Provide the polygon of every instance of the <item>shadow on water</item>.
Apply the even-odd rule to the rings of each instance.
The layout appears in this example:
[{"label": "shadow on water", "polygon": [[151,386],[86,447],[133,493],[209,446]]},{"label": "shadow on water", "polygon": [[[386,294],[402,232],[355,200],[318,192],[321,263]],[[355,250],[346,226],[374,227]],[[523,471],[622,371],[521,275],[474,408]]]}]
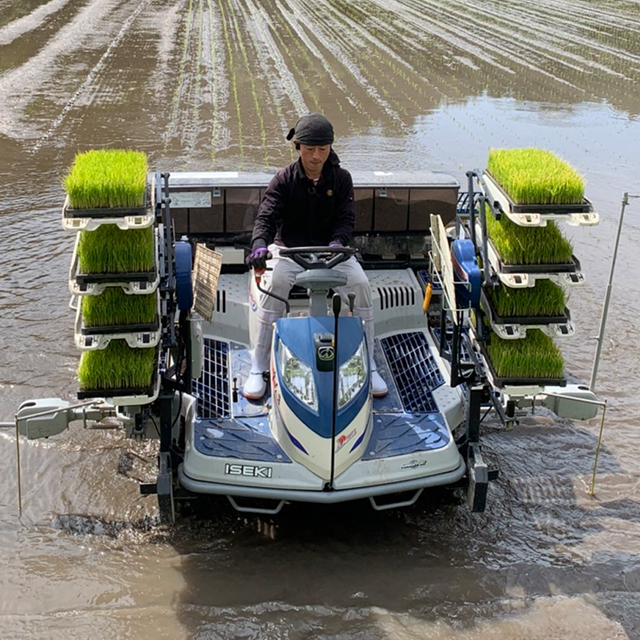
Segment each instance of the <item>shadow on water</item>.
[{"label": "shadow on water", "polygon": [[389,621],[390,617],[410,618],[413,625],[447,625],[459,636],[502,620],[523,621],[539,601],[588,598],[588,604],[634,639],[640,630],[640,556],[627,550],[626,536],[640,524],[640,503],[628,497],[617,497],[617,482],[625,482],[625,473],[607,450],[601,452],[598,498],[588,497],[583,475],[593,461],[594,434],[569,423],[541,423],[538,418],[511,431],[489,427],[485,442],[487,456],[502,469],[502,478],[491,487],[489,508],[484,514],[470,514],[459,493],[444,489],[427,492],[412,508],[375,513],[366,502],[328,507],[291,504],[276,516],[239,515],[224,498],[204,498],[182,506],[182,517],[173,528],[155,526],[152,518],[133,523],[116,523],[78,516],[58,517],[57,526],[69,533],[117,537],[130,530],[143,531],[146,544],[170,545],[177,553],[184,585],[177,597],[177,619],[191,637],[392,638],[398,621]]}]

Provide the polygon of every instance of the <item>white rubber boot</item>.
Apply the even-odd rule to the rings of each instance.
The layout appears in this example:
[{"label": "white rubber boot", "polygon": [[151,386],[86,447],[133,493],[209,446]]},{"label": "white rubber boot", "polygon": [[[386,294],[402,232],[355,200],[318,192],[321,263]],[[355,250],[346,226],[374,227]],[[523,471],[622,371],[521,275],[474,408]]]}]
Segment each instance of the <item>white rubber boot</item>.
[{"label": "white rubber boot", "polygon": [[263,373],[269,371],[272,336],[272,329],[271,324],[267,324],[258,320],[257,327],[256,343],[253,350],[252,356],[251,371],[245,382],[243,389],[243,395],[250,400],[259,400],[264,396],[266,389],[266,381]]},{"label": "white rubber boot", "polygon": [[372,395],[375,397],[382,397],[386,396],[388,392],[388,388],[386,383],[382,377],[378,372],[374,357],[374,352],[375,344],[374,340],[375,334],[375,328],[373,320],[364,321],[364,327],[365,335],[370,356],[370,364],[372,380]]}]

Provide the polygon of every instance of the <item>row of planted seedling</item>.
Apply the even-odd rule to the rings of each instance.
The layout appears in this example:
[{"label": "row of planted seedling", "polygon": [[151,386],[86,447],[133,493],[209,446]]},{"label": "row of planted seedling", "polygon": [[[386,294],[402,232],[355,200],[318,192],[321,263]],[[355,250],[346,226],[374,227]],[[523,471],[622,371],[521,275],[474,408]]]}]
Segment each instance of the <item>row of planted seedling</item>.
[{"label": "row of planted seedling", "polygon": [[[484,348],[495,377],[510,384],[525,384],[535,381],[562,381],[564,365],[562,354],[550,335],[571,335],[566,289],[557,282],[566,285],[569,280],[558,278],[558,274],[570,273],[577,268],[572,246],[553,219],[543,220],[544,226],[533,227],[517,225],[505,215],[495,215],[491,207],[485,205],[486,232],[491,251],[499,258],[490,265],[498,277],[484,292],[483,305],[492,322],[511,323],[521,329],[506,340],[493,330]],[[550,152],[534,149],[491,150],[487,166],[492,178],[515,204],[542,205],[541,210],[549,211],[549,205],[581,205],[584,201],[584,180],[572,167]],[[511,284],[524,283],[530,286],[509,287],[501,279],[505,272],[522,273],[522,280],[505,280]],[[556,327],[554,334],[550,328]]]},{"label": "row of planted seedling", "polygon": [[[76,326],[76,343],[83,351],[78,371],[81,398],[96,395],[146,395],[152,393],[155,383],[160,325],[157,284],[156,241],[154,227],[130,228],[126,223],[128,217],[146,211],[147,160],[145,153],[120,150],[98,150],[78,154],[64,183],[68,198],[64,214],[69,229],[68,219],[80,221],[79,230],[74,261],[78,267],[69,284],[73,293],[80,293]],[[153,217],[149,216],[145,224],[152,225]]]}]

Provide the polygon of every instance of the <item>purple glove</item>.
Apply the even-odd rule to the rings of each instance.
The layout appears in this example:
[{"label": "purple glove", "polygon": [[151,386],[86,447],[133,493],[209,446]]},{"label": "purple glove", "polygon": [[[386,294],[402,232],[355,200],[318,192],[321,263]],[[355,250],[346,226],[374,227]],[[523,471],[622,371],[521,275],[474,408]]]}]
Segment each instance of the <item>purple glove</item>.
[{"label": "purple glove", "polygon": [[256,246],[250,253],[246,259],[245,263],[254,269],[261,270],[266,270],[266,261],[272,258],[272,255],[266,246]]},{"label": "purple glove", "polygon": [[342,243],[336,240],[334,240],[330,242],[328,246],[334,248],[343,248],[343,247]]}]

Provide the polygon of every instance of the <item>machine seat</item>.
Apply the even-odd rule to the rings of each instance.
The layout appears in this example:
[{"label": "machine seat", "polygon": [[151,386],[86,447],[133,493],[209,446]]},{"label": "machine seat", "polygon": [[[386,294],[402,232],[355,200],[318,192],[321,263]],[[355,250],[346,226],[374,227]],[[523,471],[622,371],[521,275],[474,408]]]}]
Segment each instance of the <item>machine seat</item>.
[{"label": "machine seat", "polygon": [[296,277],[296,284],[306,288],[317,289],[315,290],[329,289],[346,285],[348,279],[346,274],[336,270],[330,269],[314,269],[301,272]]}]

